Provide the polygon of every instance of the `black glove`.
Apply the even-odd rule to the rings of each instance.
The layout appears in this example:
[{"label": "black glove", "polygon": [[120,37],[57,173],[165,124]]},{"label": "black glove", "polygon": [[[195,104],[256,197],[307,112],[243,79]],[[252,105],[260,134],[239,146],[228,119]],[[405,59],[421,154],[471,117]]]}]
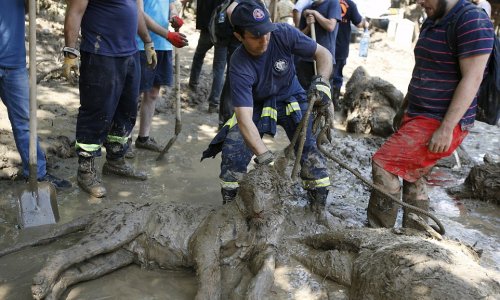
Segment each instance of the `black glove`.
[{"label": "black glove", "polygon": [[329,105],[331,101],[331,87],[329,82],[325,80],[319,75],[315,75],[312,80],[308,91],[308,99],[311,99],[311,97],[316,96],[317,98],[316,105],[323,106]]},{"label": "black glove", "polygon": [[255,162],[256,163],[260,165],[266,165],[272,163],[274,160],[274,154],[269,150],[257,156],[256,157],[254,160]]}]

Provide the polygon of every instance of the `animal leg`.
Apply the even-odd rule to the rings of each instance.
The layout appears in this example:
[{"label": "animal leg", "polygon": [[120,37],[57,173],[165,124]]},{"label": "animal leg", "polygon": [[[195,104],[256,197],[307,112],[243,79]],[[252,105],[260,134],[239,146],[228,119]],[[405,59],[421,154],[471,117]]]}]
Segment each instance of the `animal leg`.
[{"label": "animal leg", "polygon": [[124,249],[120,249],[110,253],[98,256],[66,270],[61,276],[48,295],[47,295],[46,300],[54,300],[59,299],[66,289],[70,286],[77,283],[97,278],[133,263],[134,259],[134,254]]},{"label": "animal leg", "polygon": [[118,248],[136,238],[140,233],[140,228],[137,226],[125,226],[121,224],[116,226],[116,231],[114,231],[112,237],[104,236],[97,238],[92,236],[88,238],[86,243],[80,243],[64,250],[57,251],[55,255],[49,258],[45,265],[34,277],[32,288],[32,294],[35,299],[43,299],[47,294],[49,290],[53,287],[58,276],[68,268],[76,264],[92,258],[100,254],[110,252]]},{"label": "animal leg", "polygon": [[275,258],[273,253],[268,253],[262,258],[257,259],[262,260],[259,268],[257,273],[252,279],[248,287],[246,299],[251,300],[264,299],[265,295],[269,295],[269,292],[272,287],[274,280],[275,262]]},{"label": "animal leg", "polygon": [[71,222],[57,227],[49,233],[37,239],[31,239],[25,242],[17,243],[13,246],[7,247],[0,251],[0,257],[19,251],[29,247],[43,245],[51,242],[63,236],[80,231],[85,229],[91,221],[94,215],[90,214],[81,217]]}]

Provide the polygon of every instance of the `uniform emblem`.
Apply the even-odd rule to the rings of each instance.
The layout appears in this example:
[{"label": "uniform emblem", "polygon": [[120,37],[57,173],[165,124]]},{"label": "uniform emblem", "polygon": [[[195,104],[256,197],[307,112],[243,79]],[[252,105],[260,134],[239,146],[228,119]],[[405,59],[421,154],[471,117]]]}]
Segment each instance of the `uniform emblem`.
[{"label": "uniform emblem", "polygon": [[283,59],[278,59],[274,64],[274,69],[278,72],[282,72],[287,70],[289,66],[287,61]]},{"label": "uniform emblem", "polygon": [[260,21],[264,19],[265,18],[265,14],[262,9],[259,8],[255,8],[253,12],[253,16],[256,21]]}]

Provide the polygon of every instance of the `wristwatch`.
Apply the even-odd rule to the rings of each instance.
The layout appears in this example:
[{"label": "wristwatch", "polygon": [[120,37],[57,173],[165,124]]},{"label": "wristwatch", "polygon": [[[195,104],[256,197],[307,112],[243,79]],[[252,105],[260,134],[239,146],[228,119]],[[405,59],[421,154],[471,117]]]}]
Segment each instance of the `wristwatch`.
[{"label": "wristwatch", "polygon": [[69,57],[70,53],[71,54],[75,56],[74,58],[80,57],[80,51],[74,48],[65,46],[62,50],[63,52],[64,57]]}]

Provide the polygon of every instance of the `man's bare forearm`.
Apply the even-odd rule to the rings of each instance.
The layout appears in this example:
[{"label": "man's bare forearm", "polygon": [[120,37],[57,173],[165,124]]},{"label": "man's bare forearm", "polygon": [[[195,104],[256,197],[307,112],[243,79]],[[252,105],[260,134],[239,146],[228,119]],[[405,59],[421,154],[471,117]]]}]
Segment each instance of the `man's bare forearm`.
[{"label": "man's bare forearm", "polygon": [[88,5],[88,0],[71,0],[67,1],[68,6],[67,7],[64,26],[65,46],[75,48],[78,38],[79,31],[81,26],[81,21]]}]

